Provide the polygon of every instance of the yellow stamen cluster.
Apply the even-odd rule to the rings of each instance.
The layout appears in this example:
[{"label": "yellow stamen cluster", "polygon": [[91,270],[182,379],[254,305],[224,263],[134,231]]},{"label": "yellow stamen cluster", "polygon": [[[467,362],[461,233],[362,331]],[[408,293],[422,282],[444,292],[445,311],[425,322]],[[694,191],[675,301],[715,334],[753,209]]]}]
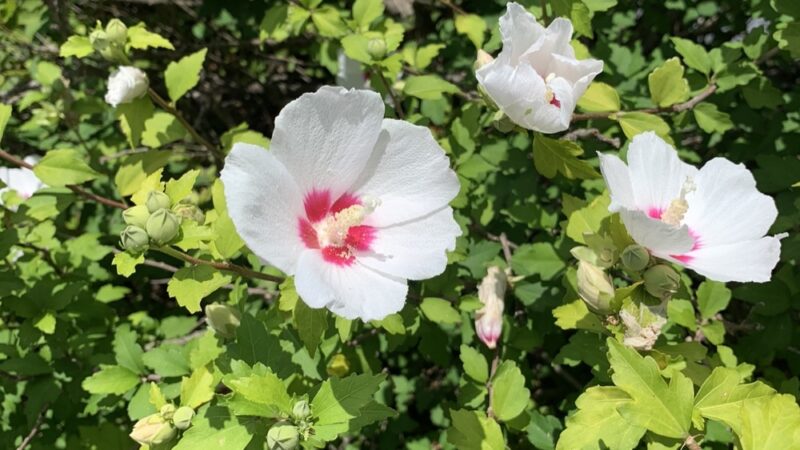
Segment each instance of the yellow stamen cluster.
[{"label": "yellow stamen cluster", "polygon": [[672,200],[668,208],[664,213],[661,218],[662,221],[674,226],[679,226],[685,215],[688,210],[688,203],[686,200],[686,196],[690,193],[694,191],[696,187],[693,180],[688,176],[681,190],[680,197],[676,199]]},{"label": "yellow stamen cluster", "polygon": [[350,228],[361,225],[369,214],[377,207],[379,203],[377,199],[365,199],[364,203],[353,205],[325,218],[317,227],[317,232],[319,243],[321,247],[333,246],[338,247],[343,246],[347,237]]}]

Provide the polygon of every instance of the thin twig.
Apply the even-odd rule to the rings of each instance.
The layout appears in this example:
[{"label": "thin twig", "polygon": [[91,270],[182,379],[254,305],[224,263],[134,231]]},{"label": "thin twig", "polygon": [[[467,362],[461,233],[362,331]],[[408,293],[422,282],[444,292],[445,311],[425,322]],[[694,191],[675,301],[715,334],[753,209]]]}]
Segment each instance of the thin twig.
[{"label": "thin twig", "polygon": [[595,112],[572,115],[572,122],[584,120],[609,118],[611,116],[622,116],[627,113],[636,112],[655,114],[665,114],[681,112],[692,109],[698,104],[713,94],[717,88],[716,84],[711,84],[688,101],[666,107],[647,108],[629,111],[623,111]]},{"label": "thin twig", "polygon": [[43,421],[46,412],[49,406],[49,403],[45,403],[42,407],[31,430],[16,449],[17,450],[22,450],[26,449],[32,440],[36,435],[38,433]]},{"label": "thin twig", "polygon": [[[127,205],[121,202],[117,201],[92,193],[77,185],[67,185],[65,186],[78,195],[93,201],[112,207],[120,209],[128,209]],[[5,151],[0,149],[0,158],[19,166],[33,171],[34,166],[16,157]]]},{"label": "thin twig", "polygon": [[402,105],[396,96],[393,90],[384,75],[381,69],[376,67],[377,68],[373,68],[373,72],[376,73],[385,88],[392,99],[395,111],[398,117],[403,120],[404,116]]},{"label": "thin twig", "polygon": [[619,138],[611,138],[602,134],[597,128],[581,128],[580,129],[576,129],[564,135],[562,139],[569,140],[576,140],[580,138],[592,137],[613,147],[618,149],[621,144]]},{"label": "thin twig", "polygon": [[151,99],[160,107],[175,117],[191,135],[193,139],[205,147],[211,152],[212,156],[220,162],[224,161],[224,155],[219,147],[215,146],[209,141],[200,135],[197,131],[174,106],[161,97],[154,89],[148,87],[148,93]]},{"label": "thin twig", "polygon": [[157,249],[163,253],[194,265],[206,265],[222,271],[232,272],[246,278],[254,278],[277,283],[281,283],[285,280],[281,277],[254,271],[245,267],[226,262],[218,262],[200,259],[170,247],[158,247]]},{"label": "thin twig", "polygon": [[701,446],[698,444],[694,437],[694,436],[689,435],[685,440],[683,445],[690,450],[702,450]]},{"label": "thin twig", "polygon": [[546,26],[550,23],[549,18],[547,12],[547,0],[541,0],[540,4],[541,4],[542,13],[542,17],[541,18],[545,26]]},{"label": "thin twig", "polygon": [[504,232],[499,235],[499,241],[501,244],[505,260],[510,270],[512,258],[511,244]]}]

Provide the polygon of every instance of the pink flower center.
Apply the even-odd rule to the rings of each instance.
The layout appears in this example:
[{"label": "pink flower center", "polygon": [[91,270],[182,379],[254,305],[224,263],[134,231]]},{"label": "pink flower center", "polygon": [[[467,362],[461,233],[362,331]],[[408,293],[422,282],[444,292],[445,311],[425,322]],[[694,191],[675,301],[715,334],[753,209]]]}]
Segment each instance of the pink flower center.
[{"label": "pink flower center", "polygon": [[[669,256],[685,264],[690,262],[694,257],[691,252],[702,248],[702,242],[699,234],[690,228],[689,230],[689,234],[692,238],[694,242],[690,251],[686,253],[677,255],[671,255]],[[665,210],[659,207],[649,207],[646,212],[649,217],[658,220],[662,220]]]},{"label": "pink flower center", "polygon": [[355,254],[360,251],[368,251],[375,238],[376,228],[362,224],[366,216],[370,211],[370,206],[364,204],[361,198],[349,193],[344,194],[333,202],[330,190],[323,190],[313,189],[304,198],[305,216],[298,217],[298,232],[303,242],[307,248],[320,250],[325,261],[340,266],[351,266],[355,261]]},{"label": "pink flower center", "polygon": [[556,97],[554,93],[552,96],[552,98],[549,103],[550,104],[555,106],[558,108],[562,107],[560,102]]}]

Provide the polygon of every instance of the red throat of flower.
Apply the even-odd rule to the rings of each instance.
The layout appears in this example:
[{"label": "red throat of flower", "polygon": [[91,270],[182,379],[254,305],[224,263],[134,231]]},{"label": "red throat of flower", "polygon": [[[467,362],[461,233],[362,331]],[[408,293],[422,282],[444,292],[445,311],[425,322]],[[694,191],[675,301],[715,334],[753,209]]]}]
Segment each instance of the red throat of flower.
[{"label": "red throat of flower", "polygon": [[549,104],[556,106],[558,108],[562,107],[560,101],[556,98],[555,94],[553,94]]}]

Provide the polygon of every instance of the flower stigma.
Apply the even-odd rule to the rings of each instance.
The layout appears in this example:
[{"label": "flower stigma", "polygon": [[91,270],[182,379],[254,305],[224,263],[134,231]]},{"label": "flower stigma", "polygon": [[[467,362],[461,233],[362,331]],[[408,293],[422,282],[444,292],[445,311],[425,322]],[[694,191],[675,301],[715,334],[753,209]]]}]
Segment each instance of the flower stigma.
[{"label": "flower stigma", "polygon": [[696,191],[696,186],[691,177],[687,177],[683,184],[679,198],[672,200],[669,206],[660,219],[666,223],[675,226],[679,226],[685,215],[688,210],[688,203],[686,200],[686,196],[690,193]]}]

